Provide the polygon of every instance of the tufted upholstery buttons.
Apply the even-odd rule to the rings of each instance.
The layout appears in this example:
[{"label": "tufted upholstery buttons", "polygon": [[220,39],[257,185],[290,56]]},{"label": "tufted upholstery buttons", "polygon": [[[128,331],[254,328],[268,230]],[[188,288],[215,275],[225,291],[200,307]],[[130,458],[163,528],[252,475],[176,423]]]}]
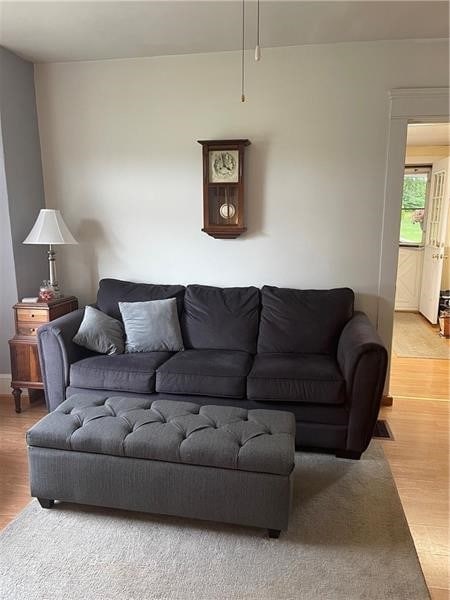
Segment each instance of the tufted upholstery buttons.
[{"label": "tufted upholstery buttons", "polygon": [[295,431],[295,419],[291,413],[268,410],[249,410],[227,406],[203,406],[183,401],[141,399],[137,397],[113,397],[78,394],[68,399],[30,430],[27,438],[30,445],[137,458],[282,474],[289,473],[292,468]]}]

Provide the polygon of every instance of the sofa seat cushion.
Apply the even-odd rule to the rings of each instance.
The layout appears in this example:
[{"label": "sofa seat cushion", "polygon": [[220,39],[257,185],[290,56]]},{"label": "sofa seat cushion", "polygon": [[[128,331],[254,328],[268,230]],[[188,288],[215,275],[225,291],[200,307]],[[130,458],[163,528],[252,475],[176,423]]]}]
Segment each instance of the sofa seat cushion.
[{"label": "sofa seat cushion", "polygon": [[224,350],[188,350],[176,354],[168,361],[158,368],[156,379],[156,391],[175,394],[208,395],[221,397],[240,398],[245,397],[246,389],[246,378],[252,363],[252,357],[247,352]]},{"label": "sofa seat cushion", "polygon": [[155,369],[173,355],[169,352],[143,352],[110,356],[96,356],[84,359],[71,365],[70,372],[70,385],[78,388],[104,390],[116,390],[140,393],[151,393],[155,391]]},{"label": "sofa seat cushion", "polygon": [[269,401],[298,402],[316,404],[342,404],[345,400],[345,381],[334,358],[326,355],[310,355],[282,353],[269,353],[256,356],[247,380],[247,395],[250,400]]}]

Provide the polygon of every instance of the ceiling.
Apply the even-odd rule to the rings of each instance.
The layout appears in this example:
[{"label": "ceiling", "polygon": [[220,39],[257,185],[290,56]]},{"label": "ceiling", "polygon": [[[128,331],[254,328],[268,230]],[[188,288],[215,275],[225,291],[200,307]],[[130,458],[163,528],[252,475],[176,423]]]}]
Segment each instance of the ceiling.
[{"label": "ceiling", "polygon": [[407,140],[407,145],[412,146],[437,146],[442,145],[446,146],[450,145],[450,124],[448,123],[441,124],[437,123],[430,123],[426,124],[412,124],[408,125]]},{"label": "ceiling", "polygon": [[[0,44],[33,62],[73,61],[197,53],[235,50],[241,48],[241,16],[242,4],[239,0],[189,1],[69,1],[29,2],[0,0]],[[423,1],[288,1],[261,1],[261,45],[267,47],[339,42],[439,38],[449,38],[449,6],[447,2]],[[256,1],[246,0],[247,27],[246,36],[248,49],[255,45]]]}]

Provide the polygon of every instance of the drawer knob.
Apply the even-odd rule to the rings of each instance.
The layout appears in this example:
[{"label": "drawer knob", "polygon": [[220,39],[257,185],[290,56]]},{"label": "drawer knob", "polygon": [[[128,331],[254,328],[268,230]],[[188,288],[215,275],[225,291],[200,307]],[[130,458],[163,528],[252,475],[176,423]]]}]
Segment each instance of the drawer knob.
[{"label": "drawer knob", "polygon": [[33,314],[31,314],[31,317],[33,318],[36,316]]}]

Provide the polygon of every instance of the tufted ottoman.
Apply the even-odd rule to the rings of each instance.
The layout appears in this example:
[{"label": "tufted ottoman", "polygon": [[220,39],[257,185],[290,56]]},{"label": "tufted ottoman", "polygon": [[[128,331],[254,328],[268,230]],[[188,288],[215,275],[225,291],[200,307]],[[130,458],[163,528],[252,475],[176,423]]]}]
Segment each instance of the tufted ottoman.
[{"label": "tufted ottoman", "polygon": [[287,528],[292,485],[291,476],[294,464],[295,419],[291,413],[271,410],[252,410],[223,406],[201,406],[188,402],[77,394],[70,397],[27,432],[31,491],[44,508],[50,508],[56,500],[232,523],[267,528],[271,537],[278,537],[280,530]]}]

